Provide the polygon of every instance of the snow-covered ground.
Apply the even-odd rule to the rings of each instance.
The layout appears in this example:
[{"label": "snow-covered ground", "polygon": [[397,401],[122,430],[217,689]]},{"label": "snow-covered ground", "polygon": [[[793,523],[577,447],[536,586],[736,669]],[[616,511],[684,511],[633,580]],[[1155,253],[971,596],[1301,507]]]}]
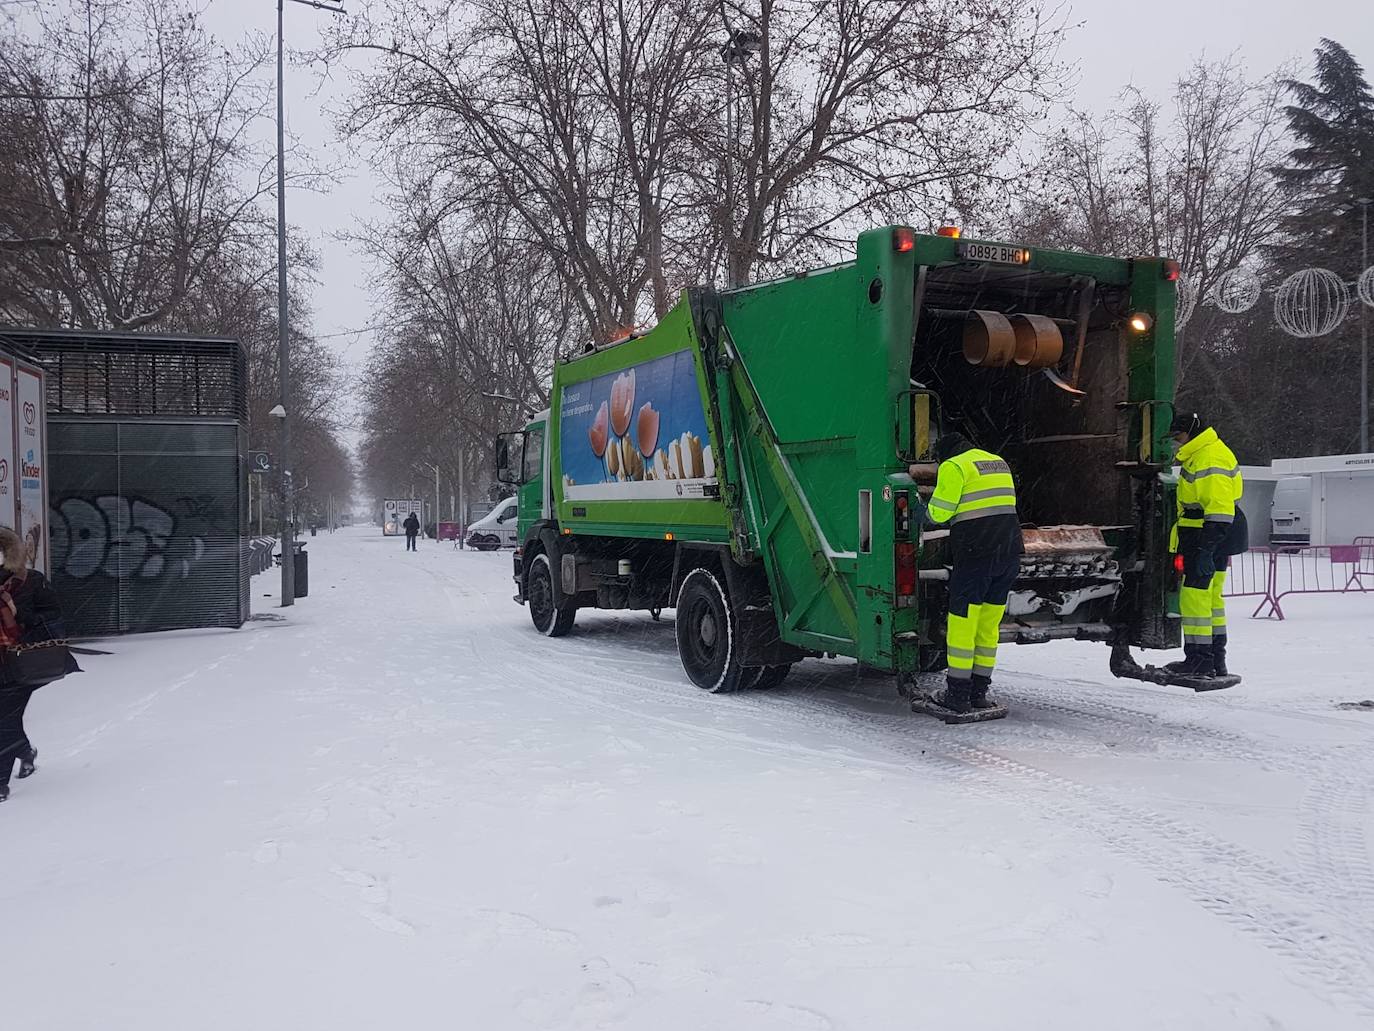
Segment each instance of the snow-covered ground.
[{"label": "snow-covered ground", "polygon": [[902,711],[886,682],[842,663],[807,662],[776,692],[710,697],[685,682],[674,652],[671,621],[585,612],[568,639],[541,639],[510,599],[509,553],[475,554],[424,541],[417,555],[368,528],[310,540],[312,596],[281,616],[270,573],[256,581],[260,616],[240,632],[191,632],[111,641],[83,675],[41,691],[30,709],[41,769],[0,808],[0,914],[9,933],[0,969],[5,1026],[29,1029],[566,1029],[981,1028],[1366,1029],[1374,1025],[1374,875],[1370,868],[1374,711],[1336,707],[1374,694],[1374,596],[1289,600],[1287,623],[1251,622],[1234,602],[1232,664],[1247,680],[1234,691],[1203,696],[1110,680],[1103,647],[1069,644],[1007,649],[1002,689],[1014,712],[1001,723],[953,729]]}]

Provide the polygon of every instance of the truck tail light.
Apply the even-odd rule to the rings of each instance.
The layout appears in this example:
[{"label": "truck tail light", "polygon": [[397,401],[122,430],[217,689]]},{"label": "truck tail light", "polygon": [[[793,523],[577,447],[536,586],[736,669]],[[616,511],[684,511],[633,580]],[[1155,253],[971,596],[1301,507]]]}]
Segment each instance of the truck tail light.
[{"label": "truck tail light", "polygon": [[911,514],[909,492],[901,490],[894,492],[894,534],[898,539],[909,537],[911,533]]},{"label": "truck tail light", "polygon": [[912,251],[915,245],[915,232],[909,227],[896,227],[893,231],[892,241],[893,251],[900,253],[904,253]]},{"label": "truck tail light", "polygon": [[917,583],[916,546],[914,542],[898,540],[895,544],[895,588],[898,599],[911,599],[915,596]]},{"label": "truck tail light", "polygon": [[1176,260],[1170,259],[1164,259],[1161,264],[1161,273],[1164,280],[1168,282],[1177,282],[1180,277],[1180,265]]}]

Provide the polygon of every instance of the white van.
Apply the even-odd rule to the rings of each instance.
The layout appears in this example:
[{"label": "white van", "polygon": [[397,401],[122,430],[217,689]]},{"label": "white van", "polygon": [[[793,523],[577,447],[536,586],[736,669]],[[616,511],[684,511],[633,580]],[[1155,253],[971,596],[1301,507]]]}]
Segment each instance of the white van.
[{"label": "white van", "polygon": [[1271,510],[1271,543],[1307,546],[1310,542],[1311,532],[1311,478],[1307,476],[1290,476],[1278,479],[1275,486]]},{"label": "white van", "polygon": [[515,547],[519,544],[518,533],[518,506],[516,497],[510,497],[500,502],[485,516],[468,527],[467,546],[477,550],[496,550],[503,547]]}]

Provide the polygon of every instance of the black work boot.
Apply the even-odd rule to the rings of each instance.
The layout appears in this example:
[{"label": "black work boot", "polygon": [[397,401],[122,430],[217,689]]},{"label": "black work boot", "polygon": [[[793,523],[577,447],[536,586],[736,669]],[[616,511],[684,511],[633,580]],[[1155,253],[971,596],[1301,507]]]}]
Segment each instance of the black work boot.
[{"label": "black work boot", "polygon": [[1212,644],[1184,644],[1185,658],[1181,661],[1167,664],[1164,668],[1174,675],[1190,677],[1212,677],[1215,672]]},{"label": "black work boot", "polygon": [[1219,676],[1227,676],[1226,655],[1227,637],[1224,633],[1220,635],[1214,635],[1212,642],[1212,655],[1214,675]]},{"label": "black work boot", "polygon": [[969,678],[960,678],[948,677],[945,687],[934,692],[930,697],[931,702],[940,707],[959,714],[966,714],[971,711],[970,697],[971,691],[971,686]]},{"label": "black work boot", "polygon": [[17,779],[24,779],[33,775],[36,771],[36,759],[38,754],[36,748],[30,746],[27,753],[21,754],[20,759],[20,765],[17,774]]},{"label": "black work boot", "polygon": [[971,710],[984,710],[998,707],[998,703],[991,699],[988,694],[990,687],[990,675],[983,675],[975,674],[970,681],[970,692],[969,699]]}]

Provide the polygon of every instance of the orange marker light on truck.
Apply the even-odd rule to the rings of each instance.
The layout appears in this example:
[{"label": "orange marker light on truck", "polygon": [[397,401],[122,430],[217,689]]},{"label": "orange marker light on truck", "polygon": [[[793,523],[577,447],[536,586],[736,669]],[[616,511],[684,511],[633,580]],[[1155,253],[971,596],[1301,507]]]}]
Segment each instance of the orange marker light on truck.
[{"label": "orange marker light on truck", "polygon": [[961,237],[962,233],[960,228],[955,226],[942,226],[937,231],[937,235],[944,237],[957,239]]},{"label": "orange marker light on truck", "polygon": [[893,232],[892,242],[893,250],[898,253],[906,253],[912,251],[915,245],[915,234],[912,229],[905,227],[896,227]]}]

